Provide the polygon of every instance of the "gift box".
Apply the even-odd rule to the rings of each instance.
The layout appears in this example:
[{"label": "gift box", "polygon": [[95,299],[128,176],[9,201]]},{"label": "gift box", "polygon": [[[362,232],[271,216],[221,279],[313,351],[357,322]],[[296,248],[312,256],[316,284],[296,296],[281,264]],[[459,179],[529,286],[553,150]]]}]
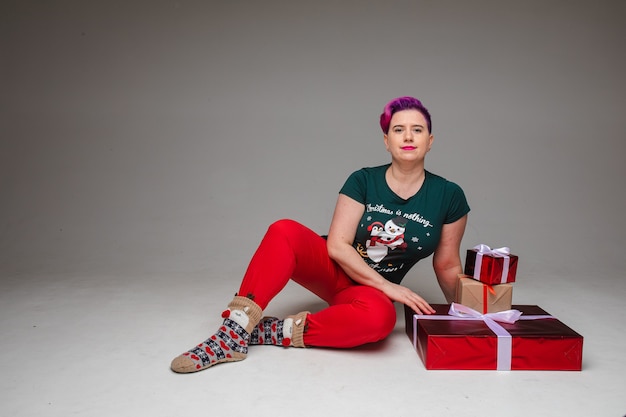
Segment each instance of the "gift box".
[{"label": "gift box", "polygon": [[493,249],[486,245],[481,244],[471,249],[467,250],[464,273],[472,277],[477,280],[491,285],[498,284],[515,282],[518,262],[518,256],[511,254],[508,247]]},{"label": "gift box", "polygon": [[[454,303],[452,305],[440,304],[432,305],[437,313],[430,315],[418,315],[405,305],[406,331],[427,370],[543,370],[580,371],[582,367],[582,357],[583,337],[539,307],[532,305],[513,305],[514,310],[483,315],[465,306]],[[459,314],[458,310],[473,312]],[[519,313],[518,317],[511,317],[515,312]],[[505,318],[493,319],[502,314]]]},{"label": "gift box", "polygon": [[466,275],[460,275],[457,284],[455,302],[469,307],[484,314],[497,312],[511,309],[513,284],[505,284],[489,285],[473,279]]}]

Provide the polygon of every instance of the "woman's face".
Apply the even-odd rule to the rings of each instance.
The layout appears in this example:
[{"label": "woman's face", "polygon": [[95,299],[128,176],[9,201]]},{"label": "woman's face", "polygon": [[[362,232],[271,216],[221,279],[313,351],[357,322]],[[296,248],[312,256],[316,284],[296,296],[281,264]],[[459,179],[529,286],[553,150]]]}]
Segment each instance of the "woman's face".
[{"label": "woman's face", "polygon": [[433,141],[433,137],[428,130],[426,119],[419,111],[412,109],[395,112],[391,119],[388,133],[384,137],[384,141],[387,151],[391,153],[392,160],[401,161],[423,161],[426,154],[430,149]]}]

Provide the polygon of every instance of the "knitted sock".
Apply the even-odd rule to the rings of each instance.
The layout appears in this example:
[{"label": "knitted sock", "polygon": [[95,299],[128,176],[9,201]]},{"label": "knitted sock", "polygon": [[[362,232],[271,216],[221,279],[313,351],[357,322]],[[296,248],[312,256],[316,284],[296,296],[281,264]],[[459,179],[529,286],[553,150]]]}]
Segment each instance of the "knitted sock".
[{"label": "knitted sock", "polygon": [[304,347],[303,338],[305,327],[306,316],[310,313],[308,311],[299,313],[281,320],[275,317],[264,317],[254,329],[251,334],[249,344],[252,345],[268,345]]},{"label": "knitted sock", "polygon": [[245,297],[236,296],[222,315],[224,321],[216,333],[206,340],[173,360],[170,367],[176,373],[187,373],[200,371],[218,363],[244,360],[248,351],[248,343],[251,331],[257,324],[261,316],[261,308],[251,300]]}]

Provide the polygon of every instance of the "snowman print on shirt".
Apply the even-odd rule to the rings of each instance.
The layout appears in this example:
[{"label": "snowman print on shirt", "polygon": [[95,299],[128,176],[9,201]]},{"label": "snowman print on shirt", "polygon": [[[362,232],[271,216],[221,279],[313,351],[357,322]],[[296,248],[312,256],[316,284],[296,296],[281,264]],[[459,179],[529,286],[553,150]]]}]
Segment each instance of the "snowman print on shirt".
[{"label": "snowman print on shirt", "polygon": [[402,217],[396,217],[387,221],[384,225],[380,222],[375,222],[368,226],[368,230],[370,233],[370,238],[366,243],[366,249],[367,255],[373,262],[380,262],[388,255],[390,251],[406,249],[407,245],[404,239],[404,234],[406,227],[406,220]]}]

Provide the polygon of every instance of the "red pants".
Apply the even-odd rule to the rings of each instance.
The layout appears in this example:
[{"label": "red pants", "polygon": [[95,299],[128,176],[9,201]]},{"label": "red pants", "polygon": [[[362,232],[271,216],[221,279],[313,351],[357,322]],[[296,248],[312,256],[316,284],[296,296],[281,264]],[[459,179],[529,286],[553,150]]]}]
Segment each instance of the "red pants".
[{"label": "red pants", "polygon": [[304,340],[305,346],[347,348],[381,340],[388,336],[396,325],[396,314],[393,302],[379,290],[356,283],[329,257],[325,239],[306,227],[292,220],[279,220],[271,225],[253,257],[244,276],[238,295],[243,296],[253,296],[254,301],[264,310],[275,295],[280,292],[291,279],[311,291],[329,304],[327,308],[308,315]]}]

